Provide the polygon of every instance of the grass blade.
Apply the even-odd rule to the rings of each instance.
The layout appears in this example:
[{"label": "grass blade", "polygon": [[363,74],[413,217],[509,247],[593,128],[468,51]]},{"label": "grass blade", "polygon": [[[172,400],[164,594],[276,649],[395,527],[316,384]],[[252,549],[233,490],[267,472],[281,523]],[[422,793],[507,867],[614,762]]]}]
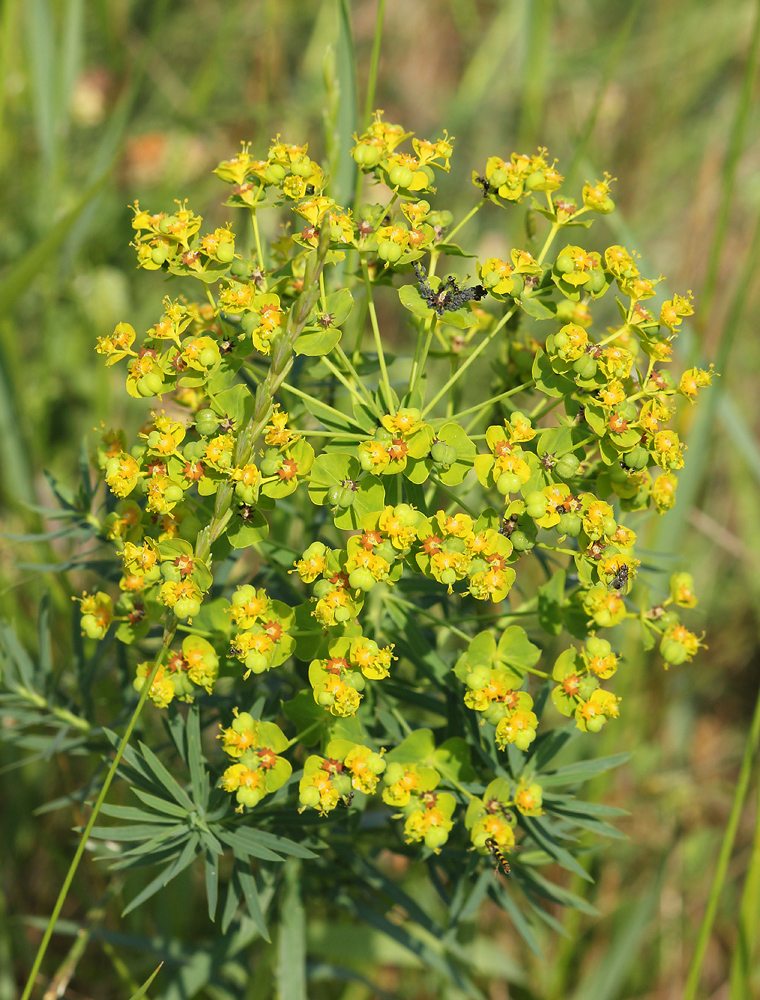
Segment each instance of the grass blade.
[{"label": "grass blade", "polygon": [[300,866],[294,862],[288,864],[285,875],[286,885],[282,907],[280,929],[278,939],[278,959],[277,976],[280,1000],[307,1000],[306,979],[306,936],[305,913],[300,894]]}]

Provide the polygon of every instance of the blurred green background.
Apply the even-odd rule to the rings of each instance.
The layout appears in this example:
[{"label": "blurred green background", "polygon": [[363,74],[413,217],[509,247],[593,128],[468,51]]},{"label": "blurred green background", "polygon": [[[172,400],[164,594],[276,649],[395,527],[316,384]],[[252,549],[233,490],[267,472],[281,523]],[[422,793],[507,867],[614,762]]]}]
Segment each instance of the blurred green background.
[{"label": "blurred green background", "polygon": [[[670,552],[667,567],[691,569],[701,598],[698,619],[709,646],[692,665],[664,672],[658,659],[635,652],[636,634],[617,691],[626,695],[622,719],[605,731],[600,752],[635,751],[631,763],[589,790],[632,814],[621,826],[630,839],[602,845],[589,862],[597,883],[586,894],[603,916],[557,913],[568,936],[546,935],[546,962],[528,956],[503,914],[484,909],[475,934],[482,955],[480,984],[489,998],[679,998],[731,803],[760,676],[760,420],[759,257],[760,175],[757,3],[746,0],[533,0],[388,0],[375,106],[423,137],[435,138],[445,126],[456,138],[452,172],[440,186],[436,205],[461,217],[478,199],[469,177],[490,155],[545,146],[577,184],[611,172],[618,212],[596,224],[593,238],[640,251],[644,273],[666,275],[668,290],[694,289],[698,313],[679,341],[678,368],[713,359],[722,376],[695,408],[683,407],[678,428],[690,445],[676,512],[645,524],[643,546]],[[212,167],[248,139],[262,153],[274,133],[324,152],[323,111],[332,99],[345,101],[328,69],[339,36],[339,0],[3,0],[0,28],[0,492],[4,531],[19,534],[41,528],[34,506],[52,503],[44,469],[74,486],[82,439],[101,423],[134,427],[141,419],[116,372],[106,370],[92,347],[121,318],[144,330],[154,321],[165,287],[134,268],[129,205],[135,200],[157,212],[184,196],[212,223],[226,218]],[[70,811],[34,818],[32,810],[76,783],[64,754],[38,766],[1,775],[0,848],[5,856],[0,877],[0,1000],[14,998],[12,951],[25,964],[37,939],[20,915],[49,913],[70,855]],[[28,565],[67,554],[63,548],[0,539],[0,606],[32,648],[40,592],[52,588],[55,620],[65,622],[70,583]],[[752,781],[705,965],[704,996],[726,997],[742,886],[753,852],[758,786]],[[84,957],[70,996],[127,996],[118,963],[134,961],[129,946],[102,942]],[[409,955],[376,938],[376,964],[362,973],[394,997],[432,998],[425,974]],[[378,0],[350,0],[360,108],[363,104]],[[511,217],[486,209],[471,224],[482,254],[521,238],[521,209]],[[316,969],[337,960],[342,948],[323,925],[313,924],[308,953]],[[102,891],[104,875],[88,866],[81,872],[68,912],[76,916]],[[360,1000],[380,995],[358,982],[338,983],[325,974],[321,995]],[[184,934],[207,930],[164,910],[158,901],[154,915]],[[69,948],[66,939],[56,939],[49,966]],[[15,758],[0,747],[0,764]]]}]

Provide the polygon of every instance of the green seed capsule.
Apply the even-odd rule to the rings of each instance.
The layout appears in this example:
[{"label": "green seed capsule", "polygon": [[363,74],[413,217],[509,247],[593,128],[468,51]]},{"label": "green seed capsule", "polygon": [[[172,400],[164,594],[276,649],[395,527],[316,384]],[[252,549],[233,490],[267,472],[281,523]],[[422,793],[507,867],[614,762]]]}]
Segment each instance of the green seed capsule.
[{"label": "green seed capsule", "polygon": [[389,174],[390,183],[392,187],[408,188],[413,181],[413,172],[408,168],[400,165],[396,165],[391,170]]}]

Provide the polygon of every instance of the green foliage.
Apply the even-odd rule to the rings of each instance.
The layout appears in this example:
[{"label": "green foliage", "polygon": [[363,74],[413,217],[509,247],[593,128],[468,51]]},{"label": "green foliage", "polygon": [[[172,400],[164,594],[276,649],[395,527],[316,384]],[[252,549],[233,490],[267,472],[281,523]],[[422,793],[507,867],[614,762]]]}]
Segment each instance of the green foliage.
[{"label": "green foliage", "polygon": [[[452,940],[452,930],[461,944],[469,932],[459,927],[480,912],[479,903],[490,894],[509,915],[534,949],[548,937],[537,926],[557,926],[556,911],[547,902],[579,908],[577,912],[592,913],[583,887],[576,893],[555,865],[565,863],[575,879],[585,880],[599,865],[588,849],[596,833],[617,837],[609,820],[620,814],[577,798],[581,779],[594,778],[596,759],[569,765],[557,762],[594,752],[587,736],[570,742],[578,727],[542,731],[522,754],[513,744],[498,752],[491,742],[494,724],[486,722],[478,739],[479,711],[460,702],[468,676],[468,652],[480,635],[490,636],[499,651],[474,655],[469,666],[493,667],[534,700],[536,718],[546,727],[557,723],[554,706],[573,716],[576,701],[552,694],[552,684],[536,686],[537,664],[560,683],[575,672],[588,682],[592,657],[585,647],[589,611],[580,597],[593,583],[609,586],[619,571],[607,575],[609,583],[577,557],[544,549],[555,528],[538,525],[539,516],[515,525],[513,532],[523,536],[520,551],[533,554],[519,557],[507,568],[517,572],[517,581],[492,616],[479,615],[475,594],[465,594],[462,579],[453,583],[454,597],[435,600],[444,585],[416,551],[403,560],[403,575],[394,581],[391,573],[365,591],[359,617],[371,623],[361,631],[376,638],[380,649],[393,641],[397,658],[391,663],[390,678],[365,677],[357,715],[335,715],[314,700],[310,664],[328,661],[335,641],[351,642],[346,626],[329,626],[338,638],[329,642],[313,628],[306,592],[295,576],[287,574],[311,537],[323,539],[327,546],[345,543],[344,530],[362,530],[362,518],[379,510],[385,493],[392,506],[407,503],[430,515],[430,492],[434,486],[433,509],[458,502],[478,516],[485,496],[492,510],[500,512],[501,492],[482,459],[493,461],[478,433],[489,422],[498,427],[517,405],[527,410],[530,389],[513,402],[512,395],[531,378],[531,368],[520,364],[557,325],[558,290],[569,302],[581,301],[553,268],[550,285],[541,281],[533,296],[522,292],[521,311],[508,318],[503,342],[516,344],[514,351],[504,351],[499,330],[492,339],[478,318],[478,308],[446,309],[441,317],[421,296],[422,286],[409,266],[423,259],[421,252],[403,252],[395,263],[377,253],[379,262],[391,263],[380,272],[369,257],[369,277],[385,343],[383,364],[376,343],[374,351],[359,339],[371,304],[355,275],[356,259],[350,242],[337,242],[327,251],[324,295],[315,312],[309,312],[307,323],[313,328],[295,337],[296,362],[278,396],[293,418],[293,428],[307,431],[304,444],[314,448],[317,458],[311,470],[293,491],[279,483],[263,485],[245,517],[235,518],[226,526],[226,538],[213,539],[210,558],[196,560],[199,591],[212,583],[197,615],[189,615],[183,627],[194,631],[196,641],[186,648],[181,636],[175,640],[175,652],[202,651],[196,677],[204,683],[175,684],[174,699],[164,713],[170,726],[168,742],[161,743],[159,712],[142,721],[147,752],[131,750],[140,772],[125,757],[119,776],[124,780],[118,793],[121,802],[140,787],[139,773],[151,783],[152,791],[140,788],[149,801],[138,797],[140,819],[114,813],[110,817],[138,835],[137,839],[119,838],[120,825],[95,828],[103,845],[100,856],[114,861],[111,844],[124,844],[129,873],[127,906],[135,906],[147,889],[152,901],[140,916],[144,919],[159,896],[152,896],[171,879],[167,894],[187,894],[191,872],[205,882],[210,914],[222,925],[222,909],[235,944],[199,942],[184,954],[180,970],[169,965],[167,972],[171,989],[185,993],[219,988],[229,975],[240,975],[245,963],[234,957],[241,943],[266,934],[267,923],[278,943],[278,955],[301,955],[291,969],[278,957],[276,971],[281,992],[298,995],[317,970],[305,967],[305,954],[318,955],[314,941],[305,943],[299,938],[299,909],[305,904],[311,910],[338,886],[337,905],[398,941],[411,956],[420,954],[452,987],[477,996],[476,978],[490,967],[481,960],[474,961],[468,948]],[[432,793],[454,799],[457,824],[439,856],[428,856],[423,866],[414,865],[404,884],[412,883],[412,895],[396,892],[401,883],[383,853],[389,846],[412,861],[420,854],[400,843],[398,825],[388,826],[387,811],[364,805],[360,790],[352,798],[344,818],[342,808],[337,822],[321,823],[307,812],[297,814],[298,769],[242,817],[230,810],[230,795],[217,787],[223,775],[221,747],[209,738],[217,717],[227,726],[233,721],[232,709],[241,700],[236,694],[266,692],[254,706],[249,704],[251,718],[275,720],[288,735],[303,737],[282,751],[295,765],[304,764],[304,747],[313,753],[326,753],[328,746],[347,755],[346,744],[365,746],[375,754],[385,747],[390,762],[408,742],[407,726],[414,734],[432,733],[433,745],[423,745],[407,762],[436,772],[440,783]],[[161,598],[148,597],[147,614],[140,622],[116,621],[99,644],[101,625],[97,622],[100,611],[108,612],[108,603],[96,601],[94,621],[84,625],[89,633],[83,641],[75,631],[73,645],[77,656],[59,659],[57,670],[49,665],[62,640],[59,636],[47,644],[54,654],[45,653],[45,629],[40,630],[40,657],[18,659],[21,647],[10,631],[3,638],[3,660],[8,714],[19,723],[3,733],[33,755],[26,760],[30,768],[59,752],[109,754],[109,745],[102,724],[111,730],[123,722],[123,713],[134,701],[131,680],[138,660],[146,664],[143,687],[155,661],[159,638],[155,623],[166,613]],[[526,788],[539,783],[544,816],[517,815],[517,838],[522,850],[512,855],[513,882],[502,885],[489,869],[492,864],[485,850],[477,860],[462,853],[468,841],[463,818],[494,784],[487,780],[500,766],[507,782],[506,798],[517,793],[522,779]],[[114,560],[107,546],[88,552],[95,538],[100,542],[115,519],[112,497],[101,507],[102,494],[90,488],[89,475],[84,493],[68,495],[63,487],[53,484],[67,514],[62,532],[50,532],[44,543],[66,551],[64,567],[90,571],[86,585],[98,578],[96,594],[116,596],[124,564]],[[264,587],[280,620],[287,622],[288,608],[296,608],[292,622],[295,659],[283,648],[260,675],[250,667],[253,676],[241,682],[242,669],[249,669],[236,655],[229,655],[234,630],[224,612],[235,584],[249,579],[257,589]],[[442,449],[432,455],[433,442],[421,457],[408,457],[404,469],[390,468],[376,475],[362,470],[360,444],[376,439],[380,418],[398,408],[410,368],[416,394],[405,402],[421,410],[428,403],[422,423],[429,422],[438,439],[435,444],[451,445],[458,455],[452,465],[441,460]],[[556,424],[541,413],[532,422],[544,431],[534,444],[521,445],[531,473],[523,497],[566,482],[574,496],[576,469],[548,476],[541,463],[547,455],[564,459],[568,455],[581,465],[593,451],[570,424]],[[223,357],[206,382],[205,373],[184,375],[182,390],[201,390],[206,383],[220,404],[208,407],[218,418],[251,421],[251,403],[246,413],[221,388],[236,371],[238,400],[248,392],[243,382],[254,386],[266,369],[259,358],[253,371]],[[354,168],[346,161],[346,138],[352,125],[339,115],[340,77],[344,93],[355,86],[347,69],[353,42],[343,8],[337,75],[327,67],[328,85],[333,89],[333,153],[327,152],[332,175],[336,163],[348,178]],[[603,387],[598,375],[569,371],[546,354],[533,357],[537,388],[550,397],[542,409],[571,395],[573,384],[589,394]],[[652,623],[664,630],[675,623],[650,618],[640,612],[655,608],[667,597],[648,567],[641,569],[634,594],[621,593],[646,646],[657,645],[661,638]],[[303,865],[282,865],[287,852],[259,842],[260,852],[238,857],[234,845],[222,836],[251,829],[285,840],[316,857],[303,858]],[[607,411],[587,407],[591,432],[599,441],[599,458],[611,471],[621,455],[633,453],[622,434],[614,435],[604,426]],[[415,319],[407,330],[420,333],[419,356],[409,362],[389,320],[394,305],[389,286],[401,283],[399,298]],[[223,473],[207,475],[197,489],[200,502],[193,514],[201,527],[213,517],[215,498],[224,487]],[[584,985],[587,993],[601,988],[612,997],[631,961],[619,950],[595,980]],[[530,19],[530,65],[533,74],[543,65],[540,50],[549,44],[548,15]],[[516,630],[531,648],[538,648],[544,662],[529,656],[514,664],[505,655],[500,636]],[[376,862],[375,874],[363,882],[353,867],[343,881],[335,866],[348,857],[348,846],[357,851],[357,859]],[[332,308],[335,294],[351,294],[356,300],[352,312],[322,328],[320,316],[336,311]],[[353,501],[342,509],[326,497],[331,488],[350,478],[358,486]],[[615,933],[614,939],[630,952],[631,940],[641,941],[643,913],[649,913],[649,899],[642,901],[641,913],[632,915],[632,934]],[[523,129],[527,135],[541,116],[542,87],[532,86]],[[162,564],[194,552],[198,539],[188,527],[187,550],[158,544]],[[438,946],[422,949],[419,929],[447,939],[442,947],[452,952],[444,963],[438,957]],[[433,244],[441,259],[465,254],[448,234]],[[579,641],[576,652],[567,657],[574,669],[553,666],[569,635]],[[421,881],[413,883],[420,868],[427,870],[439,900],[432,906]],[[574,552],[591,539],[568,529],[562,546]],[[283,282],[299,277],[291,264],[268,259],[274,277],[279,263]],[[498,291],[487,299],[485,312],[500,315],[496,303],[511,305],[511,299]],[[535,234],[536,219],[531,213],[551,216],[548,208],[534,204],[527,215],[526,230]],[[9,453],[30,462],[18,440],[2,436]],[[410,916],[403,927],[387,917],[390,907],[397,906]],[[57,804],[80,803],[90,797],[88,788],[79,789]],[[219,273],[224,273],[223,260],[202,272],[213,288]],[[604,296],[612,280],[611,273],[605,273],[605,285],[590,293],[589,304]],[[338,460],[341,474],[320,479],[323,465]],[[493,401],[485,422],[477,405],[467,405],[491,396]],[[460,195],[449,202],[457,220],[466,218]],[[209,818],[209,801],[229,806],[220,818]],[[367,954],[380,955],[377,934],[366,937]],[[18,623],[26,645],[38,646],[24,620]],[[433,293],[440,293],[444,283],[433,273],[426,278]],[[652,584],[654,596],[644,604],[642,577]],[[194,715],[203,720],[202,748],[199,722],[196,736],[189,736]],[[469,382],[471,376],[494,380],[487,392],[480,392],[483,383]],[[293,928],[293,938],[276,929],[282,917]],[[308,466],[309,452],[305,446],[296,457],[296,464]],[[262,223],[262,246],[266,249],[273,229]],[[672,645],[664,647],[673,663],[684,655]],[[173,183],[159,193],[162,207],[171,198]],[[20,535],[13,541],[28,550],[31,533]],[[204,841],[202,830],[216,838],[217,854]],[[583,229],[574,229],[569,245],[586,239]],[[510,232],[523,224],[523,213],[514,212]],[[618,738],[605,726],[605,750]],[[37,564],[44,569],[55,564],[49,552]],[[161,811],[156,800],[181,811],[175,815]],[[176,700],[194,695],[195,701],[188,710]],[[97,679],[97,713],[92,708],[93,679]],[[449,198],[452,187],[444,176],[439,185]],[[352,178],[340,197],[345,205],[353,186]],[[620,498],[615,503],[631,500],[619,494],[612,481],[606,486]],[[147,328],[147,321],[130,316],[138,330]],[[470,279],[471,286],[483,279],[483,266]],[[148,873],[149,864],[136,863],[149,857],[159,866]],[[135,805],[103,806],[104,815],[112,808],[130,810]],[[618,632],[611,635],[618,649],[625,643]],[[170,264],[171,273],[180,277],[182,264]],[[280,305],[293,308],[293,298],[282,296]],[[135,608],[115,607],[129,619]],[[5,421],[18,438],[18,421]],[[257,261],[253,241],[244,250]],[[616,679],[616,693],[622,693],[625,679]],[[333,291],[335,284],[345,280],[351,286]],[[636,654],[627,649],[632,674]],[[629,246],[635,245],[627,236],[614,237]],[[317,974],[338,975],[337,966]],[[393,356],[384,337],[391,331]],[[481,69],[488,50],[478,51]],[[435,533],[435,523],[426,517],[427,529]],[[162,404],[177,414],[168,396]],[[404,314],[396,310],[396,322],[404,324]],[[136,405],[135,423],[145,415]],[[514,613],[527,634],[509,618]],[[520,979],[514,968],[504,978]],[[246,503],[240,492],[232,504]],[[191,430],[182,445],[195,441]],[[605,296],[603,310],[615,304]],[[498,519],[491,517],[492,530],[498,530]],[[346,262],[337,261],[337,255],[348,253]],[[32,271],[25,272],[24,282],[32,281]],[[193,298],[189,284],[179,286]],[[519,24],[509,25],[509,31],[521,31]],[[459,286],[468,285],[467,278],[457,278]],[[52,594],[60,615],[60,597]],[[100,700],[108,684],[107,704]],[[480,211],[478,223],[492,210]],[[377,834],[367,834],[367,821]],[[62,479],[71,483],[70,469]],[[526,244],[537,256],[536,244]],[[319,496],[315,510],[308,505]],[[450,380],[463,365],[463,374]],[[24,478],[14,471],[13,482]],[[315,667],[313,676],[325,679]],[[185,639],[193,639],[193,632],[185,632]],[[202,105],[202,88],[196,94]],[[101,403],[99,415],[108,411]],[[532,505],[537,516],[539,501]]]}]

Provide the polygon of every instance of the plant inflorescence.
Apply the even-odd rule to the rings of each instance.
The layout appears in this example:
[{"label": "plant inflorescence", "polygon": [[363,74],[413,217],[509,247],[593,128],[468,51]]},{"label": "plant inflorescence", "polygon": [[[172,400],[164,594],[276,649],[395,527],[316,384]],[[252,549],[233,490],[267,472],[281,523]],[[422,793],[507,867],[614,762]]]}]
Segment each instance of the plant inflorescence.
[{"label": "plant inflorescence", "polygon": [[[609,177],[583,187],[580,203],[560,190],[564,179],[544,151],[490,158],[472,180],[483,195],[462,221],[431,204],[437,171],[448,171],[454,139],[419,140],[378,113],[351,153],[378,200],[344,208],[331,198],[329,177],[304,146],[275,140],[261,160],[246,147],[215,170],[243,222],[203,234],[202,220],[182,201],[169,213],[133,208],[138,266],[178,280],[182,289],[143,337],[124,321],[96,344],[109,366],[125,362],[128,394],[155,403],[135,441],[119,430],[103,431],[94,461],[107,488],[86,518],[113,553],[102,582],[81,597],[81,631],[95,644],[114,637],[126,646],[133,687],[162,711],[189,776],[189,793],[147,746],[126,750],[121,770],[146,808],[110,813],[135,822],[124,839],[143,839],[130,856],[146,862],[154,849],[167,866],[141,898],[205,854],[210,913],[216,910],[217,857],[230,847],[236,858],[223,921],[229,926],[241,896],[263,927],[258,899],[273,883],[278,853],[360,858],[388,846],[444,866],[456,901],[461,879],[486,874],[482,887],[513,907],[492,871],[494,859],[538,909],[540,897],[572,904],[572,895],[538,874],[548,859],[586,877],[571,844],[581,830],[615,834],[603,818],[617,813],[576,799],[575,786],[617,759],[556,765],[555,756],[577,732],[599,733],[622,709],[610,683],[619,666],[614,626],[637,620],[645,647],[658,645],[666,665],[691,661],[702,641],[680,621],[680,610],[696,606],[690,575],[678,572],[656,602],[637,579],[636,532],[623,521],[672,508],[685,448],[669,425],[679,395],[692,402],[712,372],[698,369],[671,376],[672,341],[692,306],[688,293],[652,305],[660,280],[641,275],[635,255],[617,244],[598,252],[576,244],[595,218],[613,211]],[[508,210],[525,201],[548,223],[544,242],[478,261],[453,241],[480,209]],[[383,335],[376,299],[387,309],[400,302],[407,327],[392,340]],[[266,248],[259,227],[261,212],[283,213],[283,234]],[[469,259],[470,277],[437,276],[444,258]],[[571,724],[538,730],[549,704]],[[201,748],[205,728],[217,726],[218,740]],[[490,367],[476,365],[491,345],[496,355]],[[611,325],[594,331],[597,312]]]}]

